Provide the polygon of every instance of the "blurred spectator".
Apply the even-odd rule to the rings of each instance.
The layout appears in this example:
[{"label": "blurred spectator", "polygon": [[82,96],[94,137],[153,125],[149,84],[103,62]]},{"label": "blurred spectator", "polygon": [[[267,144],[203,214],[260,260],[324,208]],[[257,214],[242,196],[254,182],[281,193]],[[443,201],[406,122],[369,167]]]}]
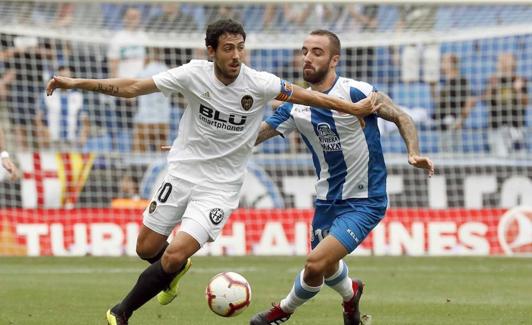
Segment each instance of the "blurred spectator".
[{"label": "blurred spectator", "polygon": [[284,4],[283,11],[285,22],[289,30],[298,30],[309,25],[313,28],[320,28],[327,27],[333,21],[334,11],[332,5],[328,4]]},{"label": "blurred spectator", "polygon": [[135,8],[128,8],[123,15],[123,21],[124,29],[116,33],[109,43],[108,57],[110,68],[110,77],[132,77],[136,75],[143,69],[146,51],[143,44],[147,41],[147,36],[139,29],[141,18],[141,11]]},{"label": "blurred spectator", "polygon": [[41,93],[43,81],[44,65],[46,60],[50,54],[46,44],[39,44],[38,39],[34,37],[14,36],[3,34],[0,40],[1,45],[0,58],[4,65],[4,70],[2,78],[3,86],[6,92],[10,119],[10,122],[13,127],[17,148],[24,150],[34,147],[35,143],[34,133],[35,129],[33,123],[35,119],[36,109],[36,100]]},{"label": "blurred spectator", "polygon": [[375,31],[378,25],[377,17],[379,5],[368,5],[352,4],[348,4],[344,7],[342,5],[342,14],[339,20],[342,24],[342,28],[339,30],[345,29],[349,31]]},{"label": "blurred spectator", "polygon": [[401,31],[427,31],[432,30],[433,26],[434,26],[437,7],[433,5],[407,4],[409,5],[401,5],[399,8],[399,19],[396,25],[396,30]]},{"label": "blurred spectator", "polygon": [[[336,23],[333,23],[333,30],[353,32],[365,31],[369,32],[375,30],[377,26],[377,21],[378,5],[357,5],[349,4],[342,8],[341,13]],[[358,47],[356,48],[345,48],[345,55],[346,71],[353,79],[360,80],[373,80],[373,69],[375,58],[375,47]]]},{"label": "blurred spectator", "polygon": [[9,85],[13,80],[15,77],[15,71],[13,70],[3,70],[2,73],[0,80],[0,102],[6,101],[9,93]]},{"label": "blurred spectator", "polygon": [[[431,66],[437,66],[439,62],[439,58],[432,59],[428,54],[433,53],[435,49],[439,51],[436,47],[422,47],[415,44],[411,44],[403,47],[401,51],[396,47],[392,47],[392,55],[397,61],[400,53],[401,79],[404,82],[409,82],[418,81],[420,77],[421,67],[422,61],[425,67],[430,69]],[[433,5],[426,5],[411,4],[399,6],[399,18],[395,27],[398,32],[411,32],[428,31],[432,30],[435,22],[435,16],[437,7]]]},{"label": "blurred spectator", "polygon": [[[10,180],[15,180],[19,177],[19,173],[18,169],[11,159],[9,154],[6,149],[5,142],[4,134],[2,128],[0,128],[0,164],[7,172],[10,176]],[[0,175],[2,175],[2,172],[0,172]]]},{"label": "blurred spectator", "polygon": [[278,5],[274,4],[268,4],[264,6],[263,22],[262,20],[263,29],[265,30],[269,30],[274,28],[279,23],[280,17],[280,13],[281,11]]},{"label": "blurred spectator", "polygon": [[[141,151],[155,151],[160,150],[160,147],[167,144],[171,108],[170,99],[164,96],[160,93],[153,93],[151,94],[139,97],[138,106],[138,111],[134,119],[134,135],[133,150],[138,152]],[[156,48],[151,48],[148,52],[145,69],[139,73],[138,78],[148,78],[158,73],[165,71],[169,69],[161,60],[161,50]]]},{"label": "blurred spectator", "polygon": [[[139,29],[141,18],[141,11],[136,8],[128,8],[123,15],[123,23],[124,29],[116,33],[109,43],[108,60],[110,77],[113,78],[135,77],[143,70],[146,54],[144,45],[147,40],[146,34]],[[131,136],[129,133],[133,126],[133,116],[136,109],[136,103],[134,99],[115,98],[115,104],[116,106],[111,113],[117,119],[111,123],[110,127],[115,145],[119,150],[129,150]]]},{"label": "blurred spectator", "polygon": [[188,4],[183,4],[182,7],[182,12],[192,17],[198,30],[203,31],[206,25],[207,21],[205,6],[204,5]]},{"label": "blurred spectator", "polygon": [[210,21],[214,21],[220,19],[231,19],[239,21],[242,21],[242,18],[240,10],[239,10],[233,5],[219,5],[214,7],[214,11],[215,10],[213,19]]},{"label": "blurred spectator", "polygon": [[126,9],[126,5],[121,3],[101,3],[100,6],[100,12],[102,13],[103,25],[113,30],[120,29],[124,27],[120,25],[121,19],[122,16],[123,18],[123,14]]},{"label": "blurred spectator", "polygon": [[496,73],[490,77],[484,96],[489,108],[490,125],[491,129],[488,133],[489,139],[490,152],[495,155],[501,157],[506,157],[511,153],[524,149],[525,145],[525,137],[524,132],[526,108],[528,104],[527,84],[527,80],[523,77],[516,75],[516,69],[517,63],[514,54],[510,53],[501,53],[498,58]]},{"label": "blurred spectator", "polygon": [[139,186],[139,173],[137,169],[132,166],[125,168],[123,175],[120,180],[118,190],[117,196],[112,200],[111,207],[125,209],[123,208],[136,209],[142,209],[146,207],[149,201],[141,199],[140,195]]},{"label": "blurred spectator", "polygon": [[[39,107],[36,117],[36,123],[39,136],[39,140],[43,146],[61,150],[74,150],[82,148],[88,140],[90,125],[87,110],[83,108],[84,101],[82,92],[75,90],[58,90],[51,96],[44,96],[43,102]],[[58,75],[72,77],[72,68],[65,66],[61,66],[58,70]]]},{"label": "blurred spectator", "polygon": [[139,190],[139,183],[137,177],[134,173],[132,168],[128,168],[125,172],[120,182],[119,187],[119,197],[131,199],[136,200],[140,199]]},{"label": "blurred spectator", "polygon": [[290,61],[286,62],[279,67],[276,75],[277,75],[283,79],[287,80],[304,88],[309,87],[303,77],[303,73],[304,57],[302,53],[301,49],[293,49],[292,56]]},{"label": "blurred spectator", "polygon": [[435,100],[435,110],[432,117],[435,122],[436,128],[441,131],[440,144],[442,152],[462,151],[462,138],[461,129],[463,124],[476,102],[476,100],[471,96],[470,87],[467,79],[460,75],[459,58],[454,54],[447,54],[442,57],[440,68],[442,75],[442,82],[438,88],[435,82],[431,84]]},{"label": "blurred spectator", "polygon": [[182,31],[199,30],[192,16],[185,13],[181,10],[181,4],[177,3],[166,3],[161,5],[161,10],[162,9],[160,13],[151,17],[147,23],[146,30],[150,32],[173,31]]},{"label": "blurred spectator", "polygon": [[54,23],[49,18],[55,16],[57,11],[57,4],[54,3],[37,1],[32,4],[33,9],[31,16],[31,20],[33,25],[45,27],[43,26]]},{"label": "blurred spectator", "polygon": [[54,21],[54,25],[55,27],[66,28],[72,25],[75,6],[73,3],[63,3],[61,4],[60,4]]}]

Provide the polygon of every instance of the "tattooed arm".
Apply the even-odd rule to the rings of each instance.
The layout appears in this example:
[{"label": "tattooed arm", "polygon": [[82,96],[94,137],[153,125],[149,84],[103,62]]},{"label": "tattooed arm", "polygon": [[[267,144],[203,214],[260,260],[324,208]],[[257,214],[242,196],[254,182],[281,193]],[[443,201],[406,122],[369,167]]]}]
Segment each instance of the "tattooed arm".
[{"label": "tattooed arm", "polygon": [[380,117],[396,124],[406,145],[408,153],[408,160],[411,165],[415,167],[425,169],[430,177],[434,172],[434,166],[432,161],[427,157],[420,156],[419,149],[419,142],[416,127],[411,117],[402,110],[383,92],[377,92],[377,103],[381,104],[379,110],[375,113]]},{"label": "tattooed arm", "polygon": [[262,122],[260,126],[260,128],[258,136],[256,140],[255,145],[256,146],[265,141],[275,136],[280,135],[280,133],[273,128],[267,123],[266,122]]},{"label": "tattooed arm", "polygon": [[52,95],[53,91],[58,88],[63,89],[78,89],[92,91],[118,97],[131,98],[159,91],[152,78],[142,79],[125,78],[105,79],[83,79],[71,78],[60,76],[54,76],[48,83],[46,90],[48,96]]}]

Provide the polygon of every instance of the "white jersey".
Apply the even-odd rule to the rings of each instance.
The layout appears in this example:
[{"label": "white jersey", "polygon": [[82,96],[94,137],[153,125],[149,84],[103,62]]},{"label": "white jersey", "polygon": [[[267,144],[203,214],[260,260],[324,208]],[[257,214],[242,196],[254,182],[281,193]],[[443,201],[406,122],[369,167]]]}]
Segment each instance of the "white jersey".
[{"label": "white jersey", "polygon": [[193,60],[189,63],[156,75],[152,77],[157,87],[166,97],[174,93],[182,93],[188,101],[188,105],[181,119],[178,134],[168,155],[169,175],[206,186],[227,188],[229,187],[238,188],[242,185],[247,162],[251,154],[263,116],[263,109],[270,100],[286,92],[285,82],[274,75],[266,72],[259,72],[242,64],[239,75],[235,81],[226,86],[215,77],[213,63],[203,60]]},{"label": "white jersey", "polygon": [[[335,111],[326,110],[321,108],[286,103],[279,107],[276,111],[266,122],[280,133],[285,135],[297,129],[311,152],[318,179],[316,185],[317,198],[321,200],[337,200],[353,198],[365,198],[386,195],[386,168],[380,142],[380,136],[377,124],[377,117],[374,113],[365,118],[366,127],[362,129],[356,117]],[[374,88],[369,84],[345,78],[339,77],[327,94],[355,102],[366,98]]]}]

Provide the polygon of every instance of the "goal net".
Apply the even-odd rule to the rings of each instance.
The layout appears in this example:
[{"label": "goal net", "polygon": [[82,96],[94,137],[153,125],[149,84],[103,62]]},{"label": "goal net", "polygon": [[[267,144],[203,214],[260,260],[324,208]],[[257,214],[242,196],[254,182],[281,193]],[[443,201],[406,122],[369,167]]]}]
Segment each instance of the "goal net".
[{"label": "goal net", "polygon": [[[207,59],[203,41],[207,24],[225,16],[242,22],[247,32],[247,63],[255,69],[268,71],[303,86],[300,48],[305,37],[313,29],[328,29],[338,34],[343,44],[338,73],[343,76],[368,82],[391,97],[416,122],[422,154],[430,156],[436,164],[436,174],[431,178],[408,165],[405,146],[395,124],[381,120],[379,126],[388,172],[389,209],[385,218],[354,254],[399,255],[532,255],[532,99],[532,6],[526,2],[507,4],[490,1],[462,4],[457,1],[397,4],[392,1],[376,1],[353,4],[348,1],[298,1],[293,3],[278,1],[158,1],[78,1],[4,1],[0,3],[0,127],[4,131],[6,149],[21,172],[15,182],[0,168],[0,255],[135,255],[135,242],[143,213],[166,170],[166,154],[159,146],[170,144],[178,133],[180,118],[187,104],[181,95],[166,100],[160,93],[126,101],[91,92],[59,91],[50,97],[43,96],[46,83],[54,73],[83,78],[146,77],[195,59]],[[315,192],[313,184],[316,178],[311,155],[296,133],[287,138],[276,137],[259,146],[250,161],[239,208],[232,216],[219,239],[202,250],[203,254],[267,255],[308,253]],[[265,117],[273,113],[268,106]]]}]

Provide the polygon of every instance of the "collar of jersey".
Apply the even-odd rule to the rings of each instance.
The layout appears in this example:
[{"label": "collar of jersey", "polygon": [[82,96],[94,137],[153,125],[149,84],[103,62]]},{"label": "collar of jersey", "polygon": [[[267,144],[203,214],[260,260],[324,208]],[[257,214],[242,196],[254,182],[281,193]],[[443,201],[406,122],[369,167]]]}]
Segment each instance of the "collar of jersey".
[{"label": "collar of jersey", "polygon": [[321,93],[327,94],[333,89],[339,79],[339,75],[337,75],[334,81],[332,86],[327,90]]},{"label": "collar of jersey", "polygon": [[212,74],[211,74],[217,86],[224,87],[230,87],[235,85],[240,80],[243,73],[243,69],[245,65],[244,63],[241,63],[241,69],[240,69],[238,77],[231,83],[227,85],[226,85],[221,81],[219,80],[215,74],[214,69],[214,61],[213,63],[212,70]]}]

